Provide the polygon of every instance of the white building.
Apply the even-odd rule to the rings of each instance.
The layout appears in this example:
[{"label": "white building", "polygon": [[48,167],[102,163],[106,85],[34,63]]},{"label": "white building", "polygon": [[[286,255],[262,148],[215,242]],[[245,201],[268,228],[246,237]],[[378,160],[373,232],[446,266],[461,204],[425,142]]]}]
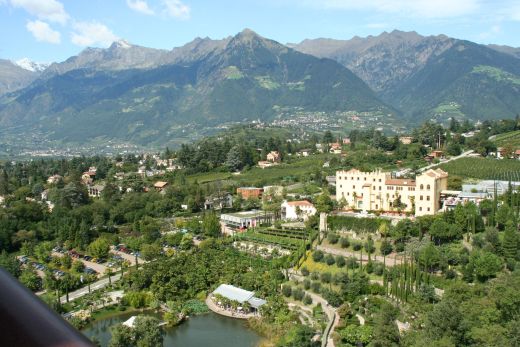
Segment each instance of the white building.
[{"label": "white building", "polygon": [[408,212],[412,212],[417,216],[434,214],[441,208],[440,199],[441,191],[447,190],[447,184],[448,174],[440,169],[430,169],[413,179],[394,178],[390,173],[386,173],[379,170],[372,172],[363,172],[356,169],[346,171],[336,171],[336,199],[352,209],[367,211]]},{"label": "white building", "polygon": [[300,201],[284,201],[281,205],[281,214],[283,219],[291,220],[295,220],[300,219],[307,220],[309,217],[314,215],[317,211],[314,205],[308,201],[304,200]]}]

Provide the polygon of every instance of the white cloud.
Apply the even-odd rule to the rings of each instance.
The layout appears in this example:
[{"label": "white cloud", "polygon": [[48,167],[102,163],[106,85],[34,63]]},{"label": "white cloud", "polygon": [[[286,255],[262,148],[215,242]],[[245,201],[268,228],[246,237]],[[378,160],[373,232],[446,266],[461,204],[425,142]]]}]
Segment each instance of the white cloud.
[{"label": "white cloud", "polygon": [[129,8],[137,12],[148,15],[153,15],[154,11],[149,7],[147,2],[143,0],[127,0],[127,4]]},{"label": "white cloud", "polygon": [[390,26],[386,23],[370,23],[365,25],[365,27],[372,29],[380,29],[385,28]]},{"label": "white cloud", "polygon": [[30,31],[37,41],[50,43],[55,44],[59,44],[61,41],[61,34],[57,31],[53,30],[48,23],[43,22],[39,20],[29,21],[26,25],[27,30]]},{"label": "white cloud", "polygon": [[63,4],[58,1],[54,0],[10,0],[11,5],[14,7],[22,8],[30,14],[39,18],[39,19],[46,20],[52,22],[56,22],[61,24],[65,24],[69,18],[69,16],[65,10]]},{"label": "white cloud", "polygon": [[492,25],[489,30],[480,34],[479,37],[480,39],[484,39],[485,40],[490,39],[496,36],[501,33],[501,27],[498,25]]},{"label": "white cloud", "polygon": [[180,19],[189,19],[191,10],[190,7],[185,4],[179,0],[163,0],[164,9],[164,13],[169,16],[174,17]]},{"label": "white cloud", "polygon": [[512,7],[510,11],[511,16],[510,16],[512,20],[516,21],[520,21],[520,5],[516,5]]},{"label": "white cloud", "polygon": [[119,39],[109,28],[102,24],[94,21],[95,22],[78,22],[74,23],[73,27],[73,31],[71,35],[71,41],[75,44],[81,46],[93,46],[97,45],[104,46],[108,46],[115,41]]},{"label": "white cloud", "polygon": [[366,0],[362,1],[354,0],[325,0],[317,2],[310,0],[304,2],[309,6],[318,7],[328,9],[361,10],[366,10],[378,13],[395,14],[408,17],[429,18],[450,18],[468,15],[476,11],[480,5],[480,0]]}]

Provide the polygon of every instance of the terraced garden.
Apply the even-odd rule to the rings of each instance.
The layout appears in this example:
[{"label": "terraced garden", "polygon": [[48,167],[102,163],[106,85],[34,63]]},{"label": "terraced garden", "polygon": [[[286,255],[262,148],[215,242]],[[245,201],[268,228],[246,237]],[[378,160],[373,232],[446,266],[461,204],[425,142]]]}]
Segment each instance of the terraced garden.
[{"label": "terraced garden", "polygon": [[305,230],[293,229],[278,229],[259,228],[247,231],[236,236],[238,240],[253,242],[261,244],[266,244],[275,245],[285,249],[295,250],[302,246],[309,238],[309,232]]}]

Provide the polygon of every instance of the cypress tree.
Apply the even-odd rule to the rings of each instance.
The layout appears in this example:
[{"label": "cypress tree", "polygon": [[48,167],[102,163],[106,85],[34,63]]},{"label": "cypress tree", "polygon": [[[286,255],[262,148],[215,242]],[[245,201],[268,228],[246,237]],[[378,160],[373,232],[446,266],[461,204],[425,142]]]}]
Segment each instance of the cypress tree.
[{"label": "cypress tree", "polygon": [[519,243],[518,233],[515,229],[514,223],[512,221],[508,221],[506,224],[503,241],[502,242],[502,249],[505,259],[516,259],[518,253]]}]

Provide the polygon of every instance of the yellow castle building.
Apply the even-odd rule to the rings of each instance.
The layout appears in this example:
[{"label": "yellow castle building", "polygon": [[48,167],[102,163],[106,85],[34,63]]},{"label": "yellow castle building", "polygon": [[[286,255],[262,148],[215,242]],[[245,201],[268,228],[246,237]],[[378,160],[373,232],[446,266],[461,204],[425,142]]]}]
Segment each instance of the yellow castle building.
[{"label": "yellow castle building", "polygon": [[448,174],[440,169],[430,169],[412,179],[406,178],[395,178],[389,173],[378,170],[371,172],[363,172],[356,169],[352,169],[348,171],[336,171],[336,199],[351,208],[364,211],[403,212],[412,212],[417,216],[434,214],[441,208],[440,197],[442,190],[447,190]]}]

